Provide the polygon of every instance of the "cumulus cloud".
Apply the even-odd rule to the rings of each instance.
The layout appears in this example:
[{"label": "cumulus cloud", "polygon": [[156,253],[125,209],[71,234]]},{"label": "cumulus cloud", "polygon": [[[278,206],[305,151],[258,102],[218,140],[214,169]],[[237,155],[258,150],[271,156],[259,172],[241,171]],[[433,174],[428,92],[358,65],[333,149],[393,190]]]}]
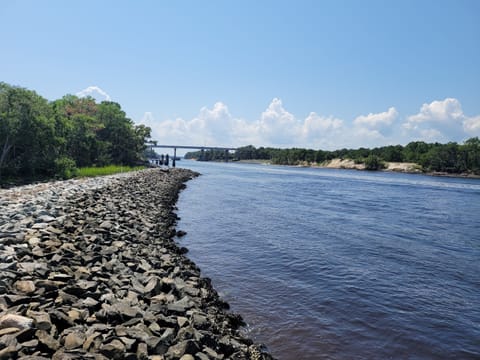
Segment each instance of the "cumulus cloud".
[{"label": "cumulus cloud", "polygon": [[407,117],[403,125],[404,130],[409,134],[418,138],[428,141],[461,141],[467,136],[474,136],[480,134],[480,116],[474,117],[469,117],[464,114],[460,101],[454,98],[447,98],[443,100],[437,100],[430,103],[424,103],[421,107],[418,113]]},{"label": "cumulus cloud", "polygon": [[354,125],[364,126],[370,128],[376,128],[380,126],[389,126],[397,119],[399,115],[397,111],[394,107],[390,107],[387,112],[377,113],[370,113],[367,115],[362,115],[357,117],[354,121]]},{"label": "cumulus cloud", "polygon": [[475,116],[477,117],[466,118],[463,122],[463,128],[466,133],[473,136],[480,136],[480,116]]},{"label": "cumulus cloud", "polygon": [[408,117],[406,121],[410,124],[415,124],[427,122],[448,122],[461,120],[464,116],[460,102],[454,98],[447,98],[442,101],[434,101],[430,104],[424,103],[421,108],[419,113]]},{"label": "cumulus cloud", "polygon": [[108,93],[107,93],[99,87],[97,86],[90,86],[76,93],[77,96],[82,97],[90,96],[98,100],[98,96],[102,97],[103,99],[101,100],[111,101],[111,98]]},{"label": "cumulus cloud", "polygon": [[460,102],[453,98],[422,105],[418,114],[405,117],[402,122],[398,111],[393,106],[384,112],[361,115],[349,121],[332,116],[327,116],[312,112],[306,118],[299,118],[287,110],[280,99],[274,98],[256,120],[248,120],[232,115],[225,103],[217,102],[211,107],[203,107],[196,116],[190,119],[179,118],[157,121],[151,112],[145,112],[141,123],[151,127],[153,139],[165,144],[180,144],[202,146],[244,146],[250,144],[257,146],[290,147],[300,147],[331,150],[342,148],[371,147],[395,144],[405,144],[413,140],[436,141],[461,141],[470,136],[480,135],[480,116],[468,117],[463,113]]},{"label": "cumulus cloud", "polygon": [[179,118],[167,120],[160,122],[155,121],[153,114],[150,111],[145,113],[141,122],[152,128],[152,134],[154,139],[166,144],[176,143],[200,146],[210,145],[213,146],[232,146],[232,131],[235,127],[235,122],[226,105],[220,102],[214,104],[213,108],[203,107],[197,116],[190,120]]},{"label": "cumulus cloud", "polygon": [[261,115],[258,126],[261,137],[265,139],[269,144],[276,143],[280,145],[289,145],[295,137],[298,137],[301,125],[294,116],[294,115],[285,110],[281,100],[277,98],[274,98],[266,110]]}]

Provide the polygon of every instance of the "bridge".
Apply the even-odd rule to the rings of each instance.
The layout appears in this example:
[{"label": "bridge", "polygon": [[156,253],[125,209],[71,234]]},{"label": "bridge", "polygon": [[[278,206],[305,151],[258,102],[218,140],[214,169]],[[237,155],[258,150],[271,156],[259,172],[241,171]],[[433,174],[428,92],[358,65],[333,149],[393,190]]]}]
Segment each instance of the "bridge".
[{"label": "bridge", "polygon": [[189,146],[181,145],[160,145],[153,141],[146,144],[150,149],[157,148],[168,148],[174,150],[174,154],[172,164],[174,168],[176,165],[176,149],[184,149],[201,150],[202,154],[201,158],[203,158],[203,154],[205,150],[217,150],[224,151],[224,158],[225,162],[228,162],[228,156],[229,152],[237,150],[237,148],[231,147],[204,146],[193,146],[187,145]]}]

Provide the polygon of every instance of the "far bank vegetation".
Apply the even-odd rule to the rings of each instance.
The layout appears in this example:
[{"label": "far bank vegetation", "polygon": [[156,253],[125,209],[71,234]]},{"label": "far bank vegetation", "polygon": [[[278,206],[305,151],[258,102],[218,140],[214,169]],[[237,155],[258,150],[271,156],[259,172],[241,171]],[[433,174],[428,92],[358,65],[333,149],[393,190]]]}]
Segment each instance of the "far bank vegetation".
[{"label": "far bank vegetation", "polygon": [[[394,171],[425,172],[434,172],[450,174],[467,174],[480,175],[480,141],[478,137],[467,139],[463,144],[452,142],[446,144],[436,143],[428,143],[421,141],[411,142],[405,146],[397,145],[380,147],[372,149],[365,148],[353,149],[343,149],[332,151],[317,150],[297,148],[282,149],[266,147],[257,148],[251,145],[239,148],[231,156],[230,160],[263,161],[277,165],[306,166],[318,166],[354,168],[369,170],[381,170],[387,168]],[[224,151],[205,151],[204,153],[198,152],[187,153],[186,158],[194,158],[206,160],[224,160]]]}]

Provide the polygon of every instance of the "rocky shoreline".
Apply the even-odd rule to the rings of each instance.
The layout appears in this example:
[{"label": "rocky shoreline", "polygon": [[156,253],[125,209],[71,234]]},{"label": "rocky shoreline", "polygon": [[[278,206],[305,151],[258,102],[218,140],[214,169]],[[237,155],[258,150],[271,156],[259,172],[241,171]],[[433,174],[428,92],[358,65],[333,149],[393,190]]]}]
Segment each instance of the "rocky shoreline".
[{"label": "rocky shoreline", "polygon": [[185,256],[187,249],[178,246],[174,239],[183,233],[176,230],[175,202],[185,182],[198,174],[184,169],[150,170],[99,178],[67,181],[25,186],[0,191],[0,359],[176,359],[191,360],[222,359],[273,359],[270,355],[239,332],[244,324],[240,316],[228,311],[228,304],[218,297],[208,278],[202,278],[198,267]]}]

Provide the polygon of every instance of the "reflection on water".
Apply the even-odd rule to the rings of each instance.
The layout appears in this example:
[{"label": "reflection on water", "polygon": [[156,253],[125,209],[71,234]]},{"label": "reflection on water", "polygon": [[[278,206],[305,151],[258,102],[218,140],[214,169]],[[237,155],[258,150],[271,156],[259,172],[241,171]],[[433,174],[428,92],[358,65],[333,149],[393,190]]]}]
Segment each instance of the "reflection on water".
[{"label": "reflection on water", "polygon": [[480,358],[480,318],[480,180],[439,178],[417,175],[360,172],[343,170],[311,169],[182,161],[182,165],[202,172],[202,176],[188,183],[179,200],[180,228],[189,233],[181,242],[190,249],[189,255],[200,267],[204,275],[212,278],[215,287],[245,319],[251,336],[264,343],[279,359],[387,359],[423,359]]}]

